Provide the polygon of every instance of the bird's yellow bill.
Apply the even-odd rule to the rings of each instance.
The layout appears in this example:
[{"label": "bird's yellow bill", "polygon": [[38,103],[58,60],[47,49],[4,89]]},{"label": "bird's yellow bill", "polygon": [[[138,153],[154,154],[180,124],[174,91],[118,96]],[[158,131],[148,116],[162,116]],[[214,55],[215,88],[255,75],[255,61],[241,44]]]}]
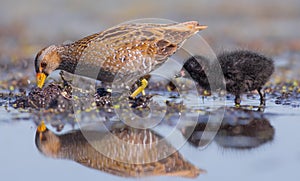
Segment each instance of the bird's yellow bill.
[{"label": "bird's yellow bill", "polygon": [[45,122],[43,121],[41,121],[37,128],[37,131],[40,133],[45,132],[46,128]]},{"label": "bird's yellow bill", "polygon": [[199,25],[197,28],[197,29],[202,30],[206,29],[208,26],[206,25]]},{"label": "bird's yellow bill", "polygon": [[43,134],[46,130],[47,128],[44,122],[45,121],[40,121],[42,122],[38,125],[37,130],[38,134],[39,132],[39,139],[42,140],[43,140]]},{"label": "bird's yellow bill", "polygon": [[45,82],[47,76],[45,75],[47,74],[41,73],[37,73],[36,76],[36,83],[39,88],[42,88]]}]

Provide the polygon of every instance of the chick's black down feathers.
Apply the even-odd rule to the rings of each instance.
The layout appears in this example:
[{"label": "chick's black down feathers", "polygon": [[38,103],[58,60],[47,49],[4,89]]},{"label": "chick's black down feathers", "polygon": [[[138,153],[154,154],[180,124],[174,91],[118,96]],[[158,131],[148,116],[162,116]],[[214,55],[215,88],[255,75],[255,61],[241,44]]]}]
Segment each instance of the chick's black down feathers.
[{"label": "chick's black down feathers", "polygon": [[269,58],[257,53],[249,51],[236,51],[232,52],[226,52],[219,55],[218,58],[220,64],[226,81],[226,90],[230,93],[236,95],[250,91],[254,90],[261,89],[267,81],[268,81],[274,70],[274,65],[272,59]]},{"label": "chick's black down feathers", "polygon": [[[188,75],[202,87],[205,89],[209,90],[215,86],[214,88],[223,87],[221,86],[225,84],[227,92],[228,92],[236,96],[235,104],[240,104],[240,94],[244,93],[249,91],[258,90],[261,97],[261,105],[265,105],[264,98],[264,93],[260,92],[265,83],[268,81],[274,70],[274,65],[272,59],[258,53],[246,50],[239,50],[231,52],[224,52],[217,56],[217,61],[211,61],[207,58],[202,56],[198,56],[191,57],[187,60],[183,66],[183,70],[186,78]],[[223,78],[218,72],[222,71]]]}]

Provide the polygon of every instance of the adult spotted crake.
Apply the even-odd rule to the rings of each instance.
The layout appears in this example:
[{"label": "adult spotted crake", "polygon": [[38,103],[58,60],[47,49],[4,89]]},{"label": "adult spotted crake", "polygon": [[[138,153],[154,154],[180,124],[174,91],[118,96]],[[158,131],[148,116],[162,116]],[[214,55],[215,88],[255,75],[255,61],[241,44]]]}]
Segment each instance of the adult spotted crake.
[{"label": "adult spotted crake", "polygon": [[[134,24],[124,24],[110,28],[102,32],[91,35],[69,44],[61,45],[52,45],[39,51],[35,59],[35,65],[37,82],[37,86],[41,88],[44,84],[46,77],[55,70],[63,70],[73,74],[78,74],[83,76],[90,77],[105,82],[112,83],[117,75],[123,77],[129,76],[132,73],[142,76],[156,69],[161,65],[172,55],[179,49],[183,42],[199,31],[204,29],[208,26],[200,25],[196,21],[168,24],[150,24],[146,23]],[[148,83],[146,79],[142,79],[140,87],[130,95],[135,97],[144,90]],[[96,70],[97,75],[93,74]]]}]

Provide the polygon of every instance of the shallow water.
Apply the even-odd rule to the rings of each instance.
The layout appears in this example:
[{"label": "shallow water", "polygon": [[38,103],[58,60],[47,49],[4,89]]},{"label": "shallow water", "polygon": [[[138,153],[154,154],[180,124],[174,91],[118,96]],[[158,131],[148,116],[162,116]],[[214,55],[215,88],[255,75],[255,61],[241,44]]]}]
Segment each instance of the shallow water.
[{"label": "shallow water", "polygon": [[[284,179],[295,180],[298,178],[297,169],[300,165],[300,150],[298,147],[300,136],[298,129],[300,125],[299,118],[300,117],[299,108],[291,108],[290,106],[278,105],[271,100],[269,100],[263,116],[270,124],[272,128],[271,137],[264,142],[256,144],[254,139],[236,135],[232,137],[230,135],[224,136],[217,135],[213,141],[205,148],[197,148],[188,142],[182,146],[179,150],[185,160],[197,167],[206,171],[206,173],[200,174],[196,179],[213,180],[219,179],[232,180],[259,180],[263,179],[270,180],[280,180]],[[1,116],[0,121],[0,138],[1,152],[0,156],[1,170],[1,176],[7,180],[33,179],[54,180],[60,178],[77,180],[80,178],[91,179],[107,179],[122,180],[124,178],[86,167],[70,160],[58,159],[47,157],[40,153],[35,144],[35,138],[36,126],[30,113],[20,113],[12,108],[8,108],[9,112],[2,107],[0,108]],[[53,127],[47,124],[48,128],[57,134],[67,133],[75,128],[68,123],[61,132],[57,132]],[[157,180],[167,180],[171,178],[175,180],[185,180],[181,177],[160,176],[156,176],[151,178]],[[234,147],[240,143],[253,145],[248,148],[240,148]],[[161,125],[162,130],[168,131],[168,126]],[[256,137],[263,137],[265,133],[262,133]],[[242,101],[246,104],[247,100]],[[250,99],[249,104],[252,104]]]},{"label": "shallow water", "polygon": [[[266,88],[271,89],[271,93],[267,94],[267,106],[263,114],[257,112],[255,107],[259,102],[258,96],[244,95],[242,102],[243,108],[253,110],[249,112],[231,108],[233,104],[233,96],[228,96],[226,102],[227,106],[224,121],[228,126],[222,128],[211,143],[206,147],[197,147],[202,133],[201,125],[207,121],[207,113],[222,105],[222,101],[209,97],[200,100],[200,105],[195,104],[195,95],[187,95],[187,105],[197,112],[180,114],[183,119],[176,130],[177,136],[170,141],[171,148],[176,146],[176,141],[190,131],[190,126],[197,122],[197,115],[200,114],[198,122],[200,126],[193,132],[192,139],[183,145],[179,145],[179,151],[183,159],[194,167],[207,171],[198,176],[194,176],[196,180],[214,180],[218,179],[233,180],[280,180],[284,179],[295,180],[299,178],[297,170],[300,165],[300,151],[299,146],[300,134],[298,130],[300,124],[299,119],[300,115],[298,86],[293,86],[293,81],[287,81],[284,85],[274,83],[278,77],[274,75],[271,80],[272,84],[268,84]],[[89,179],[104,179],[123,180],[123,177],[85,166],[81,165],[75,158],[59,159],[46,156],[39,151],[35,143],[37,125],[41,120],[45,120],[48,128],[57,135],[66,134],[79,128],[72,116],[40,112],[34,109],[15,109],[9,102],[15,100],[14,95],[18,93],[17,85],[16,90],[12,91],[3,88],[2,94],[12,92],[12,95],[0,100],[0,138],[1,152],[0,157],[1,177],[7,180],[33,179],[54,180],[60,178],[77,180],[82,178]],[[164,122],[151,129],[161,136],[173,129],[180,115],[176,111],[164,119]],[[88,112],[83,114],[82,122],[84,126],[111,119],[113,125],[117,120],[110,114],[105,113],[100,115],[94,112]],[[291,77],[296,77],[297,72],[291,72],[283,73],[286,66],[295,65],[291,64],[278,63],[284,59],[275,58],[277,71],[275,75]],[[164,95],[156,100],[161,102],[165,99],[176,102],[183,98],[168,98],[170,93],[159,90],[152,92]],[[170,179],[183,180],[187,178],[172,176],[156,176],[154,177],[141,177],[145,179],[166,180]],[[278,98],[283,95],[288,95],[288,97]],[[29,89],[34,86],[30,83]],[[286,90],[289,94],[283,94]]]},{"label": "shallow water", "polygon": [[[268,93],[267,106],[263,114],[254,111],[259,101],[257,95],[252,96],[248,94],[243,96],[242,105],[249,105],[244,107],[253,111],[247,111],[232,109],[234,97],[228,96],[226,102],[227,106],[224,120],[225,124],[208,146],[199,145],[199,138],[202,134],[203,126],[207,121],[209,112],[225,102],[210,97],[204,98],[204,104],[200,98],[200,106],[195,103],[195,92],[187,96],[188,104],[196,112],[181,114],[184,118],[176,131],[176,137],[170,143],[168,148],[173,149],[183,136],[191,131],[190,126],[197,122],[198,124],[190,140],[180,147],[179,151],[181,155],[179,163],[185,162],[190,164],[191,168],[196,168],[207,171],[196,176],[193,180],[283,180],[299,180],[300,156],[300,134],[298,130],[300,126],[300,90],[299,83],[300,69],[299,16],[299,1],[295,0],[282,1],[276,0],[263,1],[251,0],[241,2],[236,0],[226,1],[215,0],[211,1],[182,0],[166,1],[117,1],[105,2],[92,0],[88,1],[47,1],[39,2],[31,0],[18,1],[3,0],[0,10],[0,169],[1,180],[78,180],[124,180],[124,177],[112,174],[85,166],[74,159],[62,159],[52,158],[41,153],[36,144],[36,132],[38,123],[44,119],[49,130],[56,135],[69,134],[80,127],[74,120],[74,116],[47,113],[33,109],[15,109],[12,103],[24,88],[27,94],[35,85],[34,78],[33,58],[38,50],[50,44],[74,40],[122,22],[145,17],[150,18],[154,17],[170,19],[176,21],[196,20],[209,26],[207,30],[200,33],[203,37],[215,51],[239,48],[257,50],[273,56],[275,63],[276,71],[267,85]],[[166,118],[164,122],[153,129],[153,135],[160,137],[174,128],[180,116],[176,110]],[[110,114],[105,113],[100,115],[92,111],[83,114],[83,122],[85,127],[111,118],[113,126],[117,120]],[[183,177],[171,176],[150,176],[138,178],[145,180],[192,180]],[[164,104],[165,99],[179,103],[182,99],[169,98],[170,92],[159,90],[148,90],[152,93],[158,93],[162,95],[158,100]],[[86,144],[77,145],[79,150],[87,148]],[[137,180],[137,178],[129,178],[126,180]],[[197,121],[197,114],[201,115]]]}]

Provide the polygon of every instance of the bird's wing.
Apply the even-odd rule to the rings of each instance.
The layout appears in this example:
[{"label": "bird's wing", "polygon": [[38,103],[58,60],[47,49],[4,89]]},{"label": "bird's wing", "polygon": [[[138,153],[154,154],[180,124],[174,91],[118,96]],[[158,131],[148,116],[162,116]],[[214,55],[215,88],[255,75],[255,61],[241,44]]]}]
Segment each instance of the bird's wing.
[{"label": "bird's wing", "polygon": [[110,72],[118,72],[124,70],[124,71],[133,70],[133,71],[140,70],[144,73],[148,73],[154,69],[160,64],[164,62],[167,58],[176,52],[176,51],[184,41],[204,27],[195,22],[184,22],[186,23],[181,23],[165,25],[149,24],[127,24],[114,27],[107,30],[90,36],[78,41],[85,46],[82,56],[84,61],[90,64],[99,65]]}]

